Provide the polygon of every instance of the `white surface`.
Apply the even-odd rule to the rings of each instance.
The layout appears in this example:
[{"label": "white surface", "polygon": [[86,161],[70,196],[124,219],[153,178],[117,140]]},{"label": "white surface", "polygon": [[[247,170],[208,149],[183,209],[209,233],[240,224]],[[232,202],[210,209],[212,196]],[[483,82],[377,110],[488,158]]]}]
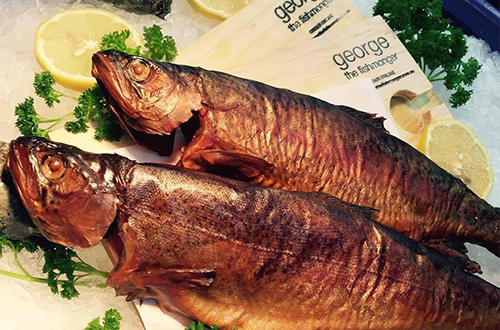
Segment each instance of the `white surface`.
[{"label": "white surface", "polygon": [[191,320],[181,315],[172,313],[163,313],[158,306],[155,300],[148,299],[143,301],[135,300],[134,303],[141,317],[146,330],[183,330],[188,327]]}]

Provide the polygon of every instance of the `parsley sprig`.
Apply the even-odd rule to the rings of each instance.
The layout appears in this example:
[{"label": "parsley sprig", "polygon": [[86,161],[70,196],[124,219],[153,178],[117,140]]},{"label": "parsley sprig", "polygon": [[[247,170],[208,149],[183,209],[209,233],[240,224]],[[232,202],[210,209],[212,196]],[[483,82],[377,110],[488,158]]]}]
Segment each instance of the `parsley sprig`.
[{"label": "parsley sprig", "polygon": [[[217,324],[210,327],[206,326],[203,322],[199,321],[194,321],[190,323],[189,328],[184,329],[187,330],[204,330],[206,329],[211,330],[218,330]],[[237,330],[237,328],[236,328],[232,330]]]},{"label": "parsley sprig", "polygon": [[[64,93],[56,88],[56,83],[49,71],[35,74],[33,85],[36,95],[43,99],[49,108],[53,108],[55,104],[60,102],[63,97],[75,100],[77,104],[73,111],[60,117],[54,118],[44,118],[35,110],[33,97],[29,97],[15,107],[16,124],[21,134],[48,137],[49,132],[60,123],[67,121],[64,125],[67,131],[74,133],[86,132],[89,128],[92,121],[95,125],[95,135],[96,140],[118,141],[123,134],[123,130],[109,109],[105,99],[97,85],[83,92],[78,98]],[[169,61],[174,59],[177,54],[176,44],[172,37],[163,35],[158,25],[154,25],[150,28],[144,27],[145,51],[141,52],[141,45],[131,49],[125,44],[130,35],[129,30],[111,32],[103,37],[100,43],[100,50],[114,49],[134,55],[141,55],[159,61]],[[73,116],[77,120],[66,121]]]},{"label": "parsley sprig", "polygon": [[[100,271],[84,261],[78,256],[74,250],[60,245],[54,245],[49,248],[42,248],[34,242],[30,240],[17,241],[9,239],[4,235],[0,237],[0,257],[2,257],[4,249],[7,248],[13,252],[14,261],[20,272],[18,273],[0,270],[0,275],[2,275],[32,282],[47,284],[54,294],[59,294],[64,298],[69,299],[80,296],[76,286],[91,286],[96,285],[82,280],[91,276],[106,279],[110,273]],[[42,249],[44,256],[44,265],[42,269],[42,273],[47,274],[47,278],[32,276],[22,264],[19,259],[19,254],[24,250],[32,254]],[[99,283],[97,287],[105,287],[104,283]]]},{"label": "parsley sprig", "polygon": [[[48,137],[48,133],[57,125],[61,122],[71,117],[72,113],[67,114],[63,116],[55,118],[45,118],[39,115],[36,111],[34,107],[34,99],[31,97],[27,97],[22,103],[18,104],[15,108],[15,114],[17,118],[15,125],[19,130],[22,135],[27,135],[31,136],[33,135],[45,137]],[[42,124],[50,124],[48,127],[44,128],[39,127]]]},{"label": "parsley sprig", "polygon": [[93,319],[84,330],[120,330],[120,324],[122,317],[118,311],[114,309],[111,309],[106,311],[104,316],[102,326],[100,321],[100,317]]},{"label": "parsley sprig", "polygon": [[105,50],[114,49],[132,55],[139,55],[141,54],[140,50],[142,46],[138,46],[134,48],[131,48],[126,45],[126,41],[130,35],[130,30],[124,30],[122,31],[114,31],[104,36],[101,40],[99,48],[103,51]]},{"label": "parsley sprig", "polygon": [[76,119],[76,121],[69,121],[65,123],[66,130],[73,133],[77,133],[86,132],[89,127],[89,122],[93,121],[98,123],[95,127],[94,137],[98,140],[117,141],[121,138],[123,131],[111,112],[108,108],[106,101],[98,85],[95,85],[94,87],[83,92],[78,99],[78,104],[72,113]]},{"label": "parsley sprig", "polygon": [[453,26],[450,20],[442,17],[442,0],[379,0],[374,7],[374,15],[381,15],[384,19],[395,32],[408,51],[426,74],[431,82],[444,81],[445,87],[453,92],[450,98],[450,105],[455,108],[467,103],[473,92],[470,87],[476,78],[481,66],[476,59],[471,57],[466,61],[462,60],[468,49],[462,30]]},{"label": "parsley sprig", "polygon": [[[120,126],[107,107],[105,99],[97,85],[92,88],[85,91],[77,98],[64,94],[54,88],[55,81],[49,71],[38,73],[35,74],[34,85],[36,94],[44,99],[48,107],[53,108],[54,103],[59,103],[61,97],[70,97],[78,102],[74,110],[60,117],[54,118],[45,118],[38,114],[34,106],[34,99],[29,97],[15,107],[16,124],[21,134],[31,136],[41,136],[47,138],[50,131],[56,126],[62,122],[70,118],[75,117],[77,121],[69,121],[64,124],[67,131],[74,133],[86,132],[91,121],[96,123],[95,139],[100,140],[115,141],[119,140],[123,132]],[[50,124],[43,129],[43,124]]]},{"label": "parsley sprig", "polygon": [[145,45],[146,49],[142,55],[146,57],[150,58],[156,61],[170,61],[174,59],[177,55],[177,50],[175,42],[172,37],[167,35],[163,35],[159,26],[153,25],[151,28],[144,27],[144,38],[146,41]]},{"label": "parsley sprig", "polygon": [[100,49],[103,50],[113,49],[133,55],[137,55],[149,58],[158,61],[172,61],[177,55],[177,48],[174,40],[171,36],[165,35],[161,32],[161,28],[155,24],[150,27],[143,27],[143,34],[145,42],[145,50],[141,52],[141,46],[131,48],[126,45],[126,41],[130,35],[130,30],[116,31],[111,33],[103,37],[100,44]]},{"label": "parsley sprig", "polygon": [[54,102],[60,103],[60,97],[67,97],[72,99],[77,100],[77,98],[66,94],[53,88],[55,81],[51,74],[48,72],[41,72],[43,73],[36,74],[33,85],[35,90],[35,94],[40,97],[44,99],[47,106],[52,108],[54,106]]}]

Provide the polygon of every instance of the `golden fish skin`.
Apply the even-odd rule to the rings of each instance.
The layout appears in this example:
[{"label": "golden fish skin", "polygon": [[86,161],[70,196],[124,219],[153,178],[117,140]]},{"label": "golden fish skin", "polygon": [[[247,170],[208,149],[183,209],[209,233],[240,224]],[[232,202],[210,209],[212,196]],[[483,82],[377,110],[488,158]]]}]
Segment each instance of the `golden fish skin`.
[{"label": "golden fish skin", "polygon": [[[212,172],[248,181],[256,185],[292,190],[325,192],[348,202],[381,210],[377,221],[415,240],[425,242],[440,240],[478,243],[500,257],[500,211],[477,196],[461,181],[445,171],[411,146],[386,132],[383,128],[381,118],[344,106],[336,106],[315,98],[222,73],[168,63],[160,63],[114,51],[96,53],[93,58],[93,73],[111,104],[113,112],[138,143],[153,150],[162,151],[158,144],[152,145],[150,137],[170,137],[180,126],[192,139],[184,149],[179,165],[192,169]],[[134,72],[140,67],[141,78]],[[164,144],[163,149],[169,151],[169,144]]]},{"label": "golden fish skin", "polygon": [[[54,173],[42,169],[46,159],[59,156],[69,168],[54,182],[31,178],[31,190],[38,184],[47,191],[73,178],[88,177],[92,186],[108,188],[115,196],[119,233],[125,250],[106,283],[128,298],[155,298],[164,310],[176,311],[209,324],[216,324],[222,329],[258,330],[265,329],[282,330],[295,328],[333,330],[360,329],[397,330],[432,329],[477,329],[497,330],[500,325],[500,289],[462,270],[460,266],[442,255],[372,220],[378,216],[375,210],[346,203],[324,193],[295,192],[253,186],[247,183],[179,167],[139,164],[117,155],[93,155],[65,145],[52,143],[40,138],[20,138],[12,143],[9,166],[19,190],[23,190],[19,166],[23,166],[25,173],[44,173],[52,178]],[[45,226],[51,227],[51,236],[78,242],[84,239],[89,227],[85,218],[79,225],[85,229],[68,231],[65,227],[74,228],[74,223],[67,223],[41,212],[37,223],[46,234]],[[109,195],[101,194],[104,203],[93,211],[102,216],[93,219],[93,225],[100,228],[109,226],[107,218],[116,216],[108,206]],[[51,200],[64,208],[66,195],[61,193]],[[44,155],[38,163],[30,155]],[[61,172],[54,165],[51,170]],[[43,207],[47,201],[39,200]]]}]

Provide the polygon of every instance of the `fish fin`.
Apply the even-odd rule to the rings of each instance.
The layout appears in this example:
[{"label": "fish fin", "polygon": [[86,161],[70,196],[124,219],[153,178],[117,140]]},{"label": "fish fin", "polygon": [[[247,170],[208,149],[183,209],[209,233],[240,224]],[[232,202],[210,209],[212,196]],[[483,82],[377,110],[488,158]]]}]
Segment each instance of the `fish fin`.
[{"label": "fish fin", "polygon": [[363,217],[369,219],[373,221],[377,221],[379,210],[370,207],[357,205],[352,203],[346,202],[338,198],[323,192],[305,192],[305,194],[311,194],[327,202],[328,204],[332,205],[337,209],[343,209],[348,210],[354,213],[359,214]]},{"label": "fish fin", "polygon": [[476,242],[476,243],[481,245],[487,249],[496,256],[500,258],[500,244],[498,239],[500,230],[499,231],[500,223],[500,207],[494,207],[494,211],[495,213],[494,218],[492,222],[494,229],[492,229],[495,234],[496,240],[493,242],[480,242],[482,243]]},{"label": "fish fin", "polygon": [[144,288],[148,286],[165,287],[181,286],[185,288],[198,288],[209,287],[214,280],[216,275],[215,270],[211,269],[168,269],[154,269],[140,270],[132,273],[127,276],[129,280],[139,287]]},{"label": "fish fin", "polygon": [[123,283],[111,285],[115,288],[117,294],[127,296],[127,302],[136,299],[150,298],[155,299],[163,312],[175,312],[185,314],[179,307],[178,298],[185,296],[190,292],[197,292],[210,286],[214,280],[216,275],[215,270],[211,269],[168,269],[152,267],[142,268],[131,270],[123,279]]},{"label": "fish fin", "polygon": [[471,273],[476,273],[483,274],[480,266],[477,262],[470,260],[466,254],[468,251],[463,242],[453,240],[435,239],[428,239],[421,242],[425,247],[431,248],[438,251],[447,256],[452,260],[458,263],[467,271]]},{"label": "fish fin", "polygon": [[204,166],[208,172],[219,174],[224,176],[242,180],[250,180],[259,176],[270,172],[275,166],[262,159],[246,154],[214,149],[209,150],[201,150],[191,155],[197,164]]},{"label": "fish fin", "polygon": [[368,124],[387,133],[388,133],[384,126],[384,121],[387,119],[383,117],[378,117],[377,114],[370,113],[362,111],[360,111],[350,107],[342,105],[337,105],[338,108],[342,111]]}]

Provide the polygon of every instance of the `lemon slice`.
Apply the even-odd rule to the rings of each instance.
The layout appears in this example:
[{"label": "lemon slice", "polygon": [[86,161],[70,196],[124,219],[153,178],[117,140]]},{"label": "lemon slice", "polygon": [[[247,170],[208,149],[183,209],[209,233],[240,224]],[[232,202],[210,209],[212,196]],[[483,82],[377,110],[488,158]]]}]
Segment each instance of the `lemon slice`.
[{"label": "lemon slice", "polygon": [[195,10],[206,16],[223,20],[228,18],[249,4],[253,0],[187,0]]},{"label": "lemon slice", "polygon": [[133,25],[121,17],[104,10],[92,8],[78,8],[60,12],[50,17],[38,26],[35,36],[35,53],[38,62],[43,69],[51,72],[57,82],[64,86],[75,90],[82,91],[93,86],[97,81],[91,76],[92,60],[92,54],[99,50],[99,42],[104,35],[114,31],[130,30],[130,36],[127,41],[128,47],[134,47],[142,44],[142,36]]},{"label": "lemon slice", "polygon": [[489,195],[493,187],[494,176],[491,162],[487,151],[485,147],[472,130],[464,123],[456,119],[444,119],[431,122],[424,131],[417,147],[417,149],[426,155],[444,169],[455,176],[459,178],[474,192],[481,198],[486,199]]}]

